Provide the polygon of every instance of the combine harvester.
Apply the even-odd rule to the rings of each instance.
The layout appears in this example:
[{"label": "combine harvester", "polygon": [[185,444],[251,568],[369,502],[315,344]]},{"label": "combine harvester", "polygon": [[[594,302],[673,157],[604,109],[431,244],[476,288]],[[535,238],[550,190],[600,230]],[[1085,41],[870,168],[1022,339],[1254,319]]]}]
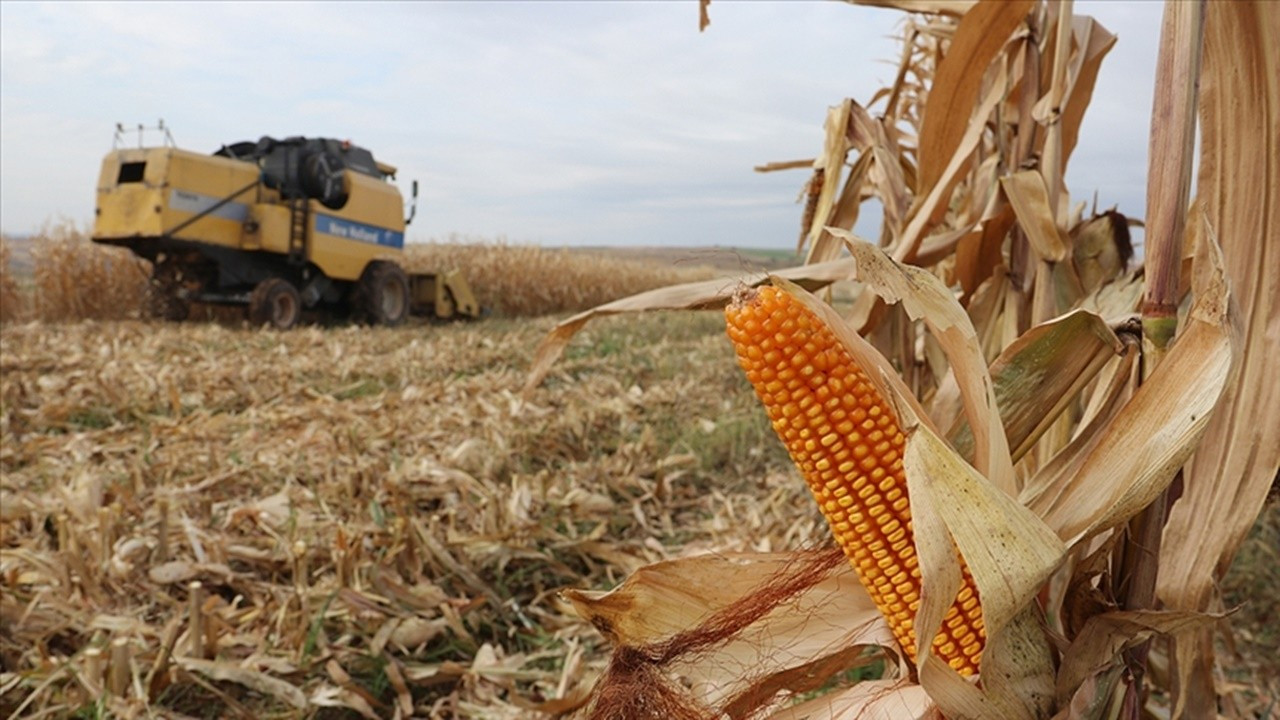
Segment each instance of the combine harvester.
[{"label": "combine harvester", "polygon": [[305,309],[382,325],[398,325],[411,314],[442,318],[477,317],[481,312],[468,283],[458,272],[408,273],[403,266],[405,228],[416,212],[417,182],[412,183],[413,206],[405,219],[403,198],[393,181],[397,169],[374,159],[372,152],[346,141],[297,137],[226,144],[210,156],[176,148],[162,121],[165,143],[159,147],[142,147],[140,125],[138,148],[119,148],[124,128],[117,124],[115,147],[104,159],[97,189],[93,242],[125,247],[154,265],[146,308],[152,316],[173,320],[186,319],[191,302],[248,306],[249,321],[283,330],[297,325]]}]

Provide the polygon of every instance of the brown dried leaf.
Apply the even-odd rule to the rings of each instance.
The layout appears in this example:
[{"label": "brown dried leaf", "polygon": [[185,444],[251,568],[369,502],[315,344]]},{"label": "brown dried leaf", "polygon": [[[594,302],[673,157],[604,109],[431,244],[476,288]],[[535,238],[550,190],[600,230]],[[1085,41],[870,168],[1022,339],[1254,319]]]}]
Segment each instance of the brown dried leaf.
[{"label": "brown dried leaf", "polygon": [[880,7],[892,8],[915,13],[930,13],[954,15],[965,15],[979,0],[845,0],[853,4]]},{"label": "brown dried leaf", "polygon": [[1071,82],[1069,93],[1059,121],[1062,127],[1062,168],[1064,172],[1077,142],[1084,115],[1090,102],[1102,61],[1116,42],[1116,36],[1090,17],[1077,16],[1072,19],[1075,42],[1077,49],[1073,56],[1069,75]]},{"label": "brown dried leaf", "polygon": [[992,383],[976,333],[966,313],[949,290],[933,275],[919,268],[895,262],[887,253],[866,243],[857,241],[850,234],[831,228],[832,233],[844,239],[849,250],[858,263],[858,278],[888,303],[901,302],[912,319],[923,319],[933,335],[943,346],[960,388],[966,416],[975,437],[975,467],[993,483],[1012,496],[1017,492],[1007,443],[1000,418]]},{"label": "brown dried leaf", "polygon": [[811,168],[817,160],[814,158],[788,161],[778,161],[756,166],[753,169],[757,172],[763,173],[794,169],[807,168]]},{"label": "brown dried leaf", "polygon": [[1021,499],[1072,546],[1131,517],[1151,502],[1166,486],[1195,449],[1226,384],[1233,356],[1227,313],[1228,293],[1217,244],[1206,236],[1197,260],[1202,270],[1186,328],[1149,380],[1136,392],[1131,400],[1095,435],[1097,442],[1091,447],[1070,446],[1039,472]]},{"label": "brown dried leaf", "polygon": [[1001,178],[1000,183],[1033,250],[1042,260],[1056,263],[1064,260],[1070,255],[1070,243],[1056,224],[1054,212],[1049,203],[1048,193],[1042,175],[1034,170],[1023,170]]},{"label": "brown dried leaf", "polygon": [[277,699],[298,710],[305,710],[308,706],[307,698],[300,689],[284,681],[261,672],[240,667],[226,662],[205,660],[191,657],[178,657],[173,660],[185,670],[199,674],[212,680],[232,682]]},{"label": "brown dried leaf", "polygon": [[1217,578],[1221,577],[1253,522],[1280,467],[1280,293],[1280,277],[1276,228],[1280,226],[1280,113],[1280,74],[1273,70],[1280,65],[1280,4],[1265,2],[1209,3],[1206,25],[1204,70],[1201,81],[1201,158],[1198,203],[1222,247],[1242,336],[1239,374],[1231,381],[1222,408],[1216,413],[1187,472],[1184,498],[1174,505],[1164,539],[1158,590],[1162,600],[1181,609],[1203,609]]},{"label": "brown dried leaf", "polygon": [[920,680],[945,713],[955,717],[1037,719],[1047,706],[1054,675],[1048,643],[1032,611],[1036,593],[1065,556],[1066,548],[1050,529],[1017,501],[982,477],[924,424],[908,431],[905,461],[924,585],[921,608],[916,620],[922,638],[931,638],[939,629],[959,586],[959,567],[944,569],[943,578],[954,576],[954,587],[931,593],[930,582],[938,573],[939,565],[956,565],[955,550],[959,550],[972,574],[981,597],[988,642],[982,658],[981,673],[985,680],[981,695],[935,656],[926,655],[928,640],[919,642],[918,657],[926,658]]},{"label": "brown dried leaf", "polygon": [[999,65],[996,78],[958,142],[949,160],[941,171],[938,180],[923,193],[918,190],[907,224],[893,251],[894,259],[904,263],[913,260],[924,237],[946,209],[954,184],[980,144],[986,125],[986,121],[1006,94],[1008,78],[1004,65]]},{"label": "brown dried leaf", "polygon": [[[708,617],[759,587],[762,582],[795,561],[791,554],[752,554],[731,553],[698,556],[650,564],[632,573],[622,585],[608,592],[565,590],[562,595],[572,603],[579,614],[616,645],[638,646],[669,639],[673,635],[696,626]],[[826,608],[822,612],[849,613],[851,618],[862,615],[868,609],[874,611],[874,606],[846,563],[823,583],[810,591],[838,599],[839,608]],[[851,619],[848,626],[859,624]]]},{"label": "brown dried leaf", "polygon": [[[652,693],[655,700],[680,692],[701,706],[734,717],[747,717],[756,709],[768,705],[779,691],[812,689],[838,673],[865,663],[864,646],[897,647],[887,625],[842,554],[836,550],[803,559],[791,554],[751,554],[707,555],[657,563],[634,572],[621,586],[607,593],[566,590],[563,594],[579,613],[615,643],[614,660],[595,692],[594,709],[605,713],[611,701],[636,702],[635,672],[646,672],[643,691]],[[793,589],[775,597],[778,578]],[[676,680],[681,689],[648,686]],[[741,615],[748,606],[763,615]]]},{"label": "brown dried leaf", "polygon": [[[722,308],[740,286],[758,286],[772,275],[768,273],[756,273],[736,279],[719,279],[671,286],[642,293],[601,305],[573,316],[557,324],[540,343],[523,390],[526,396],[542,381],[571,338],[593,318],[622,313],[680,309],[686,310]],[[791,280],[811,290],[821,288],[833,282],[849,278],[855,269],[854,260],[845,259],[787,269],[771,274]]]},{"label": "brown dried leaf", "polygon": [[806,232],[806,240],[811,249],[807,263],[820,262],[814,251],[820,249],[817,244],[823,228],[829,224],[843,172],[845,158],[850,148],[848,133],[853,102],[847,98],[840,105],[829,108],[824,126],[825,135],[823,152],[814,165],[814,170],[821,173],[822,182]]},{"label": "brown dried leaf", "polygon": [[978,288],[1002,263],[1001,247],[1015,221],[1014,212],[997,193],[992,212],[983,218],[980,234],[967,235],[958,241],[955,253],[955,274],[966,296],[971,296]]},{"label": "brown dried leaf", "polygon": [[[830,225],[848,230],[856,223],[862,199],[862,189],[867,177],[868,171],[872,166],[873,152],[864,152],[852,166],[839,196],[834,202],[830,219]],[[824,229],[820,229],[816,237],[811,243],[806,258],[806,264],[815,264],[838,259],[843,249],[843,243]]]},{"label": "brown dried leaf", "polygon": [[922,197],[941,181],[946,167],[961,145],[961,140],[970,124],[957,120],[970,118],[978,101],[985,72],[1017,27],[1023,23],[1033,4],[1030,0],[987,0],[977,4],[962,18],[947,53],[935,72],[920,132],[920,160],[917,196]]},{"label": "brown dried leaf", "polygon": [[1088,677],[1103,672],[1115,662],[1123,649],[1131,647],[1155,634],[1177,636],[1203,629],[1218,621],[1223,616],[1181,611],[1116,611],[1096,615],[1090,618],[1064,654],[1057,682],[1058,701],[1066,703],[1084,683]]},{"label": "brown dried leaf", "polygon": [[[1204,59],[1200,79],[1200,171],[1196,204],[1222,246],[1241,333],[1239,369],[1185,474],[1184,495],[1171,509],[1161,549],[1157,594],[1170,607],[1193,610],[1205,609],[1280,471],[1280,313],[1280,277],[1277,273],[1277,231],[1280,215],[1280,109],[1280,5],[1270,2],[1208,3],[1204,35]],[[1176,713],[1191,717],[1215,712],[1212,683],[1213,639],[1209,632],[1177,641]]]},{"label": "brown dried leaf", "polygon": [[[1034,327],[1005,349],[991,366],[990,371],[1005,433],[1015,462],[1026,454],[1040,436],[1086,385],[1091,382],[1106,363],[1123,351],[1123,345],[1103,320],[1097,315],[1084,311],[1075,311],[1056,319]],[[947,438],[962,456],[971,457],[973,441],[964,417],[956,417]]]},{"label": "brown dried leaf", "polygon": [[933,720],[938,717],[937,708],[922,687],[904,679],[864,681],[844,690],[824,695],[791,707],[768,716],[768,720],[810,720],[817,718],[836,720]]}]

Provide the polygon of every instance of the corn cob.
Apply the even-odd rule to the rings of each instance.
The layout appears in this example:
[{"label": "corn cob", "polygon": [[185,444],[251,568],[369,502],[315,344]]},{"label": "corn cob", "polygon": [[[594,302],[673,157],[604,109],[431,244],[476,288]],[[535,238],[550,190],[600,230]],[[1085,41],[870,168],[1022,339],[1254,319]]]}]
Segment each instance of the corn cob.
[{"label": "corn cob", "polygon": [[[915,662],[914,618],[920,603],[921,575],[915,548],[903,462],[904,436],[890,408],[849,353],[819,318],[788,292],[768,286],[742,293],[726,310],[728,332],[737,352],[739,362],[764,405],[776,431],[809,485],[837,540],[907,656]],[[964,583],[933,642],[933,652],[964,676],[977,673],[985,638],[981,607],[972,578],[962,562]]]}]

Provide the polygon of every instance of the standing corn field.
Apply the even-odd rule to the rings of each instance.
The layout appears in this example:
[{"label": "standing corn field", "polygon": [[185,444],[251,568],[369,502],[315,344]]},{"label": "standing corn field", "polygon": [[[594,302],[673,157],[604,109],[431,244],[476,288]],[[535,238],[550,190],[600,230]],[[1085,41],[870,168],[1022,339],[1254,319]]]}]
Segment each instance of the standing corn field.
[{"label": "standing corn field", "polygon": [[[1213,636],[1227,628],[1215,587],[1261,507],[1280,465],[1280,287],[1274,259],[1280,192],[1280,75],[1280,4],[1171,2],[1165,8],[1151,137],[1143,265],[1131,270],[1127,220],[1116,211],[1085,217],[1063,180],[1093,88],[1115,36],[1065,2],[868,1],[909,10],[897,80],[866,105],[849,98],[829,110],[821,154],[809,160],[770,163],[762,171],[811,166],[799,241],[807,266],[746,281],[759,290],[711,284],[680,286],[611,303],[566,320],[543,341],[528,388],[536,385],[575,331],[598,314],[727,306],[729,333],[748,376],[852,565],[833,563],[830,556],[676,561],[638,573],[611,593],[568,592],[566,596],[619,646],[587,712],[590,717],[643,717],[655,707],[679,717],[1137,718],[1155,707],[1174,717],[1253,716],[1258,711],[1214,683]],[[869,242],[849,232],[869,198],[884,208],[880,236]],[[853,280],[853,303],[839,312],[806,291]],[[707,600],[691,610],[660,597],[671,586],[702,588]],[[1195,118],[1203,132],[1198,198],[1189,198]],[[889,669],[877,679],[844,682],[873,655]],[[716,584],[736,571],[735,594]]]}]

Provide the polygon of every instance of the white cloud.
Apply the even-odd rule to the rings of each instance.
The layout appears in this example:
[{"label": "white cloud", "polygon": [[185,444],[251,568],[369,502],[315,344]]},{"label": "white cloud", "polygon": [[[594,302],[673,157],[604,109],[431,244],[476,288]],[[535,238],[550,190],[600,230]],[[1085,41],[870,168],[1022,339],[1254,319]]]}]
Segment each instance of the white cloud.
[{"label": "white cloud", "polygon": [[[419,179],[423,197],[410,237],[498,236],[560,245],[581,243],[792,245],[801,209],[794,203],[804,172],[756,174],[750,168],[763,162],[811,157],[820,150],[825,109],[848,96],[864,100],[892,77],[898,13],[830,3],[715,3],[708,32],[698,33],[695,1],[658,3],[144,3],[0,5],[0,219],[6,232],[28,232],[56,214],[89,220],[97,171],[117,120],[130,125],[165,117],[181,147],[211,151],[227,141],[302,134],[351,138],[400,169],[400,183]],[[1157,20],[1145,4],[1077,3],[1077,11],[1097,13],[1122,39],[1105,66],[1069,179],[1081,198],[1097,187],[1126,204],[1145,173],[1145,135],[1151,95],[1134,107],[1146,56],[1153,62]]]}]

